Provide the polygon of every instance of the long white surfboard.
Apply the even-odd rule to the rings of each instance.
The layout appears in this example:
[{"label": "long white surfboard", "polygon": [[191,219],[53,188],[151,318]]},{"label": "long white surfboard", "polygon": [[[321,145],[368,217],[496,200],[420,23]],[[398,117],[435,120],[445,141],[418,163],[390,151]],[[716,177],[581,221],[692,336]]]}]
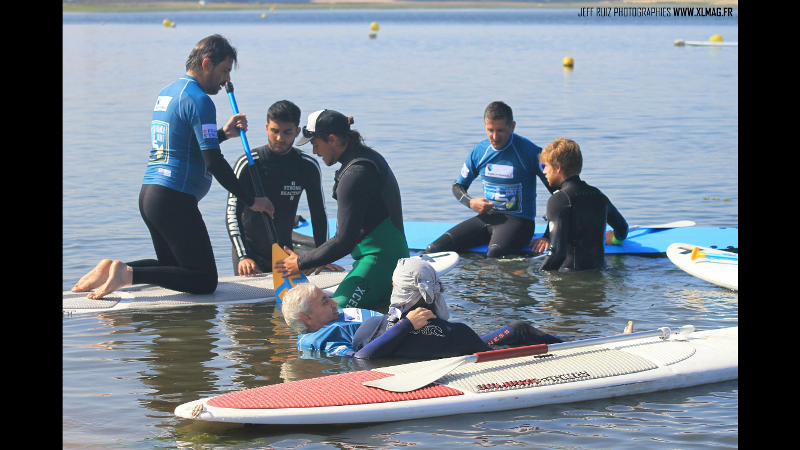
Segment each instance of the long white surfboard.
[{"label": "long white surfboard", "polygon": [[[110,294],[101,299],[87,299],[87,292],[77,293],[63,291],[62,315],[69,316],[79,314],[136,309],[159,309],[208,304],[228,304],[266,302],[275,303],[275,295],[271,273],[248,277],[233,276],[220,278],[215,292],[201,295],[184,293],[152,285],[135,285],[126,287]],[[412,257],[429,261],[440,276],[450,271],[460,261],[456,252],[441,252],[416,256]],[[341,272],[324,271],[318,275],[308,275],[309,282],[332,294],[349,272]]]},{"label": "long white surfboard", "polygon": [[315,426],[319,424],[384,422],[471,413],[482,413],[646,393],[738,379],[738,327],[698,331],[685,336],[672,335],[666,340],[654,337],[552,352],[546,355],[528,356],[459,366],[433,384],[410,392],[389,392],[363,383],[442,364],[451,359],[427,361],[276,384],[219,395],[182,404],[175,409],[176,416],[189,419],[238,423],[285,424]]}]

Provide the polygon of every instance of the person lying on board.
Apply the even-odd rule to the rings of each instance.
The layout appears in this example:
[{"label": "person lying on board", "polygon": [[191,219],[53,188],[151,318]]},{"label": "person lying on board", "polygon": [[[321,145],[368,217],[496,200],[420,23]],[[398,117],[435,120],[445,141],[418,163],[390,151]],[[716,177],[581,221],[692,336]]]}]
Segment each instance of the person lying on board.
[{"label": "person lying on board", "polygon": [[[329,237],[328,223],[321,180],[321,171],[318,163],[312,156],[293,147],[295,138],[300,134],[301,109],[289,100],[280,100],[268,108],[266,129],[268,144],[252,149],[252,156],[266,195],[272,202],[275,209],[273,218],[279,246],[293,249],[292,232],[301,195],[305,191],[311,216],[315,246],[321,246]],[[233,194],[229,192],[226,204],[225,222],[232,245],[232,259],[234,274],[241,276],[250,276],[272,271],[272,242],[263,220]],[[254,189],[247,155],[243,154],[234,165],[234,172],[245,189],[253,195]],[[325,268],[336,271],[343,271],[342,267],[329,263]],[[323,267],[315,269],[318,274]]]},{"label": "person lying on board", "polygon": [[[476,145],[470,152],[452,188],[453,195],[465,206],[475,211],[477,215],[458,224],[428,245],[427,252],[453,251],[460,252],[473,247],[488,244],[486,258],[497,258],[521,251],[534,235],[536,208],[536,182],[537,176],[548,191],[553,192],[540,168],[538,156],[542,149],[524,137],[514,133],[516,123],[513,119],[513,110],[506,104],[497,100],[488,105],[484,113],[484,122],[487,138]],[[484,197],[471,197],[466,193],[471,184],[479,175],[482,179]]]},{"label": "person lying on board", "polygon": [[[531,246],[535,252],[545,252],[549,245],[549,254],[542,263],[540,270],[585,270],[605,267],[604,244],[620,245],[626,239],[628,232],[628,224],[611,202],[599,189],[589,185],[579,177],[582,167],[582,156],[579,145],[575,141],[559,137],[547,146],[538,156],[550,185],[559,189],[548,199],[546,216],[550,222],[544,236],[531,242]],[[606,231],[606,224],[614,229]]]},{"label": "person lying on board", "polygon": [[[371,310],[341,309],[318,287],[305,283],[292,288],[285,296],[282,309],[286,323],[299,333],[297,344],[299,350],[324,352],[329,355],[351,356],[364,359],[394,356],[405,356],[420,359],[462,355],[514,345],[563,342],[560,338],[545,333],[520,320],[512,323],[492,333],[480,336],[465,324],[448,322],[449,315],[442,293],[444,289],[435,271],[427,262],[413,259],[401,259],[393,275],[394,286],[390,311],[386,316]],[[629,322],[625,332],[632,333],[633,323]]]}]

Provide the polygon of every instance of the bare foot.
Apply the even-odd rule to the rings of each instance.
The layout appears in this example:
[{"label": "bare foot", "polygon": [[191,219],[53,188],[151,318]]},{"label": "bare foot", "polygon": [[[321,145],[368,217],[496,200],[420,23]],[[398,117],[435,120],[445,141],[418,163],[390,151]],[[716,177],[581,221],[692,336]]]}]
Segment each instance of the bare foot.
[{"label": "bare foot", "polygon": [[73,292],[84,292],[89,291],[103,284],[108,279],[109,273],[109,269],[113,261],[109,259],[103,259],[98,263],[96,267],[89,272],[78,281],[71,290]]},{"label": "bare foot", "polygon": [[628,321],[628,323],[623,332],[623,334],[631,334],[633,331],[634,325],[633,321]]},{"label": "bare foot", "polygon": [[87,295],[87,298],[94,299],[99,299],[106,295],[111,293],[125,286],[132,284],[132,268],[123,263],[122,261],[116,260],[111,265],[109,271],[109,275],[105,283],[92,292]]}]

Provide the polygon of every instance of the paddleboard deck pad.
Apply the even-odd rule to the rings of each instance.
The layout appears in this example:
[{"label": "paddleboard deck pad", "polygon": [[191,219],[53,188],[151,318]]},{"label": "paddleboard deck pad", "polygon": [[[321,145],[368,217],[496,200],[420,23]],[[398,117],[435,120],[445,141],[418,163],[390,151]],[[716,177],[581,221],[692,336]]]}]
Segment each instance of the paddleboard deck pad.
[{"label": "paddleboard deck pad", "polygon": [[[208,304],[227,304],[265,302],[275,302],[275,294],[272,273],[247,277],[233,276],[220,278],[215,292],[208,294],[191,294],[172,290],[148,284],[128,286],[110,294],[101,299],[89,299],[86,292],[75,293],[70,291],[63,291],[62,315],[116,311],[126,309],[149,309],[168,308]],[[412,257],[428,261],[440,276],[451,270],[460,261],[456,252],[440,252],[431,254],[420,255]],[[349,272],[324,271],[317,275],[308,275],[309,282],[332,294]]]},{"label": "paddleboard deck pad", "polygon": [[174,409],[176,415],[186,419],[239,423],[313,425],[322,424],[383,422],[470,413],[482,413],[645,393],[738,379],[738,327],[691,333],[687,336],[673,335],[668,339],[646,338],[552,352],[545,355],[521,357],[475,364],[463,364],[435,383],[411,392],[397,393],[362,385],[366,381],[383,378],[438,364],[450,359],[418,362],[271,385],[224,394],[183,404]]},{"label": "paddleboard deck pad", "polygon": [[738,291],[738,260],[720,259],[700,257],[695,260],[691,259],[692,250],[698,246],[700,251],[709,255],[717,254],[732,255],[735,253],[719,251],[711,248],[682,243],[674,243],[667,248],[667,257],[678,267],[691,275],[708,282],[736,291]]},{"label": "paddleboard deck pad", "polygon": [[[605,254],[638,254],[665,253],[669,245],[676,242],[695,242],[704,247],[723,249],[730,247],[738,249],[738,228],[724,227],[699,227],[693,226],[676,228],[630,228],[628,238],[620,245],[605,245]],[[434,241],[457,224],[441,222],[404,222],[405,235],[409,249],[415,251],[424,251],[430,243]],[[312,227],[296,228],[293,232],[293,242],[296,244],[314,247]],[[485,244],[469,249],[469,252],[485,253],[489,245]],[[534,238],[541,237],[545,230],[546,225],[536,225]],[[336,219],[329,219],[329,229],[335,232],[336,228]],[[523,251],[530,252],[531,247],[526,247]]]}]

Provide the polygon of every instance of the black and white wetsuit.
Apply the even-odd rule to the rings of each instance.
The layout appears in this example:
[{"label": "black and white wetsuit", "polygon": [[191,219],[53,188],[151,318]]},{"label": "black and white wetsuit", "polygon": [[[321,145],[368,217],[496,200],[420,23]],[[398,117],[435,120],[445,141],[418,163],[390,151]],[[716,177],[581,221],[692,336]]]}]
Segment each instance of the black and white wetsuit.
[{"label": "black and white wetsuit", "polygon": [[[329,237],[328,223],[321,180],[321,171],[318,163],[312,156],[294,147],[283,156],[273,152],[265,145],[251,151],[266,197],[270,199],[275,208],[273,221],[277,234],[279,246],[293,249],[292,234],[296,214],[301,194],[305,191],[311,216],[315,246],[321,246]],[[241,259],[249,258],[256,262],[261,271],[267,273],[272,271],[271,241],[261,212],[253,211],[230,192],[227,200],[225,220],[227,231],[232,243],[232,259],[234,274],[238,274],[238,266]],[[252,195],[255,191],[247,157],[243,154],[234,165],[234,171],[239,181]]]}]

